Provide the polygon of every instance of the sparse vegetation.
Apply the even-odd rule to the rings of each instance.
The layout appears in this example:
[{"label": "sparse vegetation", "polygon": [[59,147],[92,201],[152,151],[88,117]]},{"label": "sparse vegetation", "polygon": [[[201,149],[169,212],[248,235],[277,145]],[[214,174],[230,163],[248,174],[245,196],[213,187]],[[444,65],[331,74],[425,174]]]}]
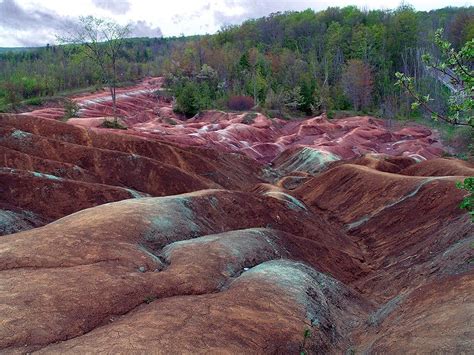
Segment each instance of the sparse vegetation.
[{"label": "sparse vegetation", "polygon": [[467,190],[468,194],[462,201],[459,208],[467,210],[470,216],[472,221],[474,222],[474,177],[468,177],[462,182],[458,182],[456,186],[460,189]]},{"label": "sparse vegetation", "polygon": [[116,90],[118,82],[117,64],[122,54],[122,49],[125,44],[125,38],[130,32],[129,26],[122,26],[114,22],[90,16],[85,17],[80,17],[80,26],[69,31],[71,31],[68,35],[58,37],[61,42],[77,45],[79,50],[78,56],[82,55],[92,61],[96,66],[102,83],[108,86],[112,99],[113,115],[115,120],[117,119],[116,112]]},{"label": "sparse vegetation", "polygon": [[77,116],[79,110],[79,107],[77,103],[74,101],[70,99],[65,99],[64,102],[63,106],[64,108],[64,120],[67,120],[74,117],[78,117]]},{"label": "sparse vegetation", "polygon": [[165,117],[163,118],[166,123],[170,125],[174,125],[173,126],[177,124],[177,122],[173,119],[169,117]]},{"label": "sparse vegetation", "polygon": [[117,129],[126,130],[127,128],[127,127],[121,124],[118,120],[119,119],[109,120],[105,119],[102,123],[101,126],[102,128]]},{"label": "sparse vegetation", "polygon": [[305,329],[303,334],[303,338],[302,342],[300,346],[300,355],[307,355],[308,353],[306,346],[307,348],[307,343],[310,338],[311,338],[312,334],[310,329]]},{"label": "sparse vegetation", "polygon": [[156,296],[148,295],[150,296],[146,296],[144,300],[144,303],[149,304],[155,301],[157,298]]},{"label": "sparse vegetation", "polygon": [[257,113],[253,112],[245,114],[242,120],[242,123],[246,124],[250,124],[254,123],[256,116],[257,118]]}]

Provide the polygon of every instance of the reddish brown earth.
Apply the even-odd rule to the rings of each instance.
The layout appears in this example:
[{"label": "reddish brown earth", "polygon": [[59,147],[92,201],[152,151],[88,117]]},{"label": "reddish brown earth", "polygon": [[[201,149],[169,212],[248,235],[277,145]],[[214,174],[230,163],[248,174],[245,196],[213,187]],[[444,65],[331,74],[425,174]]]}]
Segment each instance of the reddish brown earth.
[{"label": "reddish brown earth", "polygon": [[[153,93],[162,87],[163,78],[148,78],[136,86],[117,90],[117,110],[122,122],[128,126],[128,134],[150,137],[184,146],[213,148],[220,151],[241,152],[253,159],[267,163],[278,157],[278,162],[282,164],[285,171],[308,170],[306,166],[301,166],[301,160],[307,161],[308,155],[322,163],[334,160],[354,158],[365,154],[380,153],[393,156],[408,156],[420,160],[441,156],[442,146],[438,139],[438,135],[425,127],[417,125],[395,129],[389,129],[384,121],[367,116],[353,117],[346,119],[328,120],[323,115],[310,119],[290,122],[279,119],[270,119],[261,114],[243,113],[228,113],[217,111],[208,111],[188,120],[173,113],[172,103],[157,99]],[[69,123],[80,126],[97,127],[107,118],[113,114],[111,99],[106,90],[98,93],[80,95],[72,98],[80,107],[78,118],[69,119]],[[62,108],[48,108],[25,113],[30,116],[59,119],[64,115]]]},{"label": "reddish brown earth", "polygon": [[[286,353],[468,353],[474,350],[474,229],[468,215],[457,207],[464,195],[454,183],[474,174],[474,164],[457,160],[436,158],[443,152],[434,132],[419,126],[392,131],[381,121],[366,116],[333,121],[322,118],[288,122],[268,119],[260,115],[251,120],[244,114],[207,113],[186,122],[174,116],[175,126],[163,114],[170,106],[139,90],[159,88],[160,82],[153,79],[122,92],[118,102],[130,130],[120,131],[97,128],[96,122],[111,110],[104,93],[74,98],[91,103],[80,112],[86,117],[64,123],[53,119],[63,115],[51,109],[28,114],[0,116],[0,311],[0,350],[5,353]],[[305,329],[311,330],[311,337],[304,339]]]}]

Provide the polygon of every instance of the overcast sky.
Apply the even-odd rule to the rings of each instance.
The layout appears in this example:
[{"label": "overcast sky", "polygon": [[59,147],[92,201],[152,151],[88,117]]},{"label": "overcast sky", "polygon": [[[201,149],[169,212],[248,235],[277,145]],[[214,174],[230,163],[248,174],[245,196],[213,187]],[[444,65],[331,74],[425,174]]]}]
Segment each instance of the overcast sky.
[{"label": "overcast sky", "polygon": [[[131,23],[134,36],[152,37],[214,33],[223,25],[240,23],[246,19],[260,17],[273,12],[289,10],[303,10],[309,8],[321,10],[329,6],[337,6],[356,5],[362,8],[381,8],[388,9],[395,8],[400,4],[400,0],[320,0],[316,1],[296,0],[180,0],[62,0],[0,0],[0,47],[39,46],[55,42],[55,35],[60,33],[79,16],[91,15],[109,18],[123,24]],[[409,3],[419,10],[427,10],[450,6],[473,6],[474,0],[410,0]]]}]

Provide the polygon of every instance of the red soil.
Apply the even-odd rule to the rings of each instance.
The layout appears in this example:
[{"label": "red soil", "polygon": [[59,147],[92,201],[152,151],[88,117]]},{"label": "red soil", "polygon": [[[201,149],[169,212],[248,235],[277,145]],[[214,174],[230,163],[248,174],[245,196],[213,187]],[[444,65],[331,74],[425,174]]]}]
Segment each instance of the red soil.
[{"label": "red soil", "polygon": [[[334,155],[338,159],[349,159],[369,153],[379,153],[395,156],[410,156],[420,160],[441,156],[442,147],[438,140],[437,134],[424,127],[416,125],[395,130],[389,129],[382,120],[366,116],[335,120],[328,120],[323,116],[305,120],[288,122],[278,119],[271,120],[261,114],[231,113],[212,111],[205,112],[189,120],[183,119],[172,112],[172,104],[158,99],[153,94],[154,90],[161,89],[163,78],[148,78],[136,86],[117,90],[117,111],[123,122],[129,127],[128,134],[151,137],[185,146],[196,146],[212,148],[220,151],[241,152],[253,159],[263,162],[270,162],[289,148],[295,149],[307,147]],[[80,95],[72,98],[80,107],[79,118],[71,119],[68,123],[88,127],[98,127],[105,119],[113,114],[111,98],[106,91],[98,93]],[[64,115],[63,110],[59,108],[48,108],[25,113],[37,117],[59,119]]]},{"label": "red soil", "polygon": [[[458,206],[464,194],[454,183],[473,173],[473,163],[437,158],[442,149],[433,132],[419,126],[392,132],[380,121],[365,116],[329,122],[324,117],[290,123],[258,116],[252,121],[244,115],[208,112],[192,120],[170,124],[154,111],[152,119],[140,115],[139,93],[133,98],[120,97],[129,131],[97,129],[93,119],[79,119],[66,123],[46,118],[47,114],[0,115],[0,233],[0,276],[0,348],[2,352],[85,353],[107,352],[122,353],[297,353],[304,350],[310,353],[366,352],[371,353],[470,353],[474,347],[471,322],[474,306],[473,224]],[[84,113],[102,115],[111,105],[92,103]],[[79,101],[105,97],[103,93],[74,98]],[[311,329],[312,336],[304,342],[304,329]],[[273,161],[272,167],[260,163]],[[148,82],[151,88],[160,84]]]}]

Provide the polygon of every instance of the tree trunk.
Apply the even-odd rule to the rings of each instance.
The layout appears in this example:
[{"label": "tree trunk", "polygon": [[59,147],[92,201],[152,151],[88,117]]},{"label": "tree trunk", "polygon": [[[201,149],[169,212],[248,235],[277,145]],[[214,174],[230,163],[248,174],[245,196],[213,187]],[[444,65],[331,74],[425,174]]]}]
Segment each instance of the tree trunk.
[{"label": "tree trunk", "polygon": [[115,88],[113,83],[111,83],[109,88],[111,95],[112,100],[113,112],[114,121],[117,122],[116,107],[116,97]]},{"label": "tree trunk", "polygon": [[112,96],[113,112],[114,122],[117,123],[118,117],[117,119],[116,100],[116,66],[115,57],[113,57],[112,60],[113,72],[112,85],[111,90]]}]

